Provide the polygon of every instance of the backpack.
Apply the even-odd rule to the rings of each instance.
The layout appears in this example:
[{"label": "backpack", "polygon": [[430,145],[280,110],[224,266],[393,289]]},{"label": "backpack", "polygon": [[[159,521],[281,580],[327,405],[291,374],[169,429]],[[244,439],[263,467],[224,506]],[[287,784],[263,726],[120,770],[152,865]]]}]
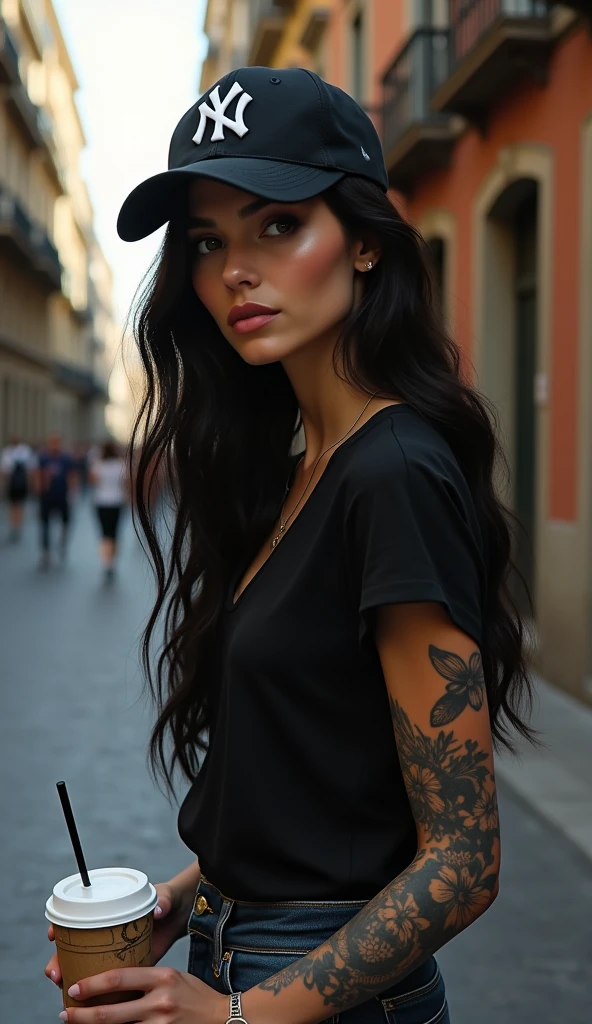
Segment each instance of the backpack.
[{"label": "backpack", "polygon": [[16,461],[13,465],[10,476],[10,489],[14,491],[27,491],[28,480],[27,467],[25,462],[21,461]]}]

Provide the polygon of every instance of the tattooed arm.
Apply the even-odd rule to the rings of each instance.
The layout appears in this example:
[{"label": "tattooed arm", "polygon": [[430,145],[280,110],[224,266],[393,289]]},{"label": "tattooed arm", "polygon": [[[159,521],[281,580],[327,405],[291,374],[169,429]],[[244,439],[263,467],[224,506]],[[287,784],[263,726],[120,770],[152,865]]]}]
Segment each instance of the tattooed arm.
[{"label": "tattooed arm", "polygon": [[389,695],[398,754],[417,831],[418,850],[411,864],[323,945],[243,995],[245,1017],[254,1024],[317,1024],[390,988],[481,915],[495,899],[500,860],[499,832],[490,727],[480,654],[473,640],[454,626],[441,605],[431,604],[389,605],[378,609],[376,639]]}]

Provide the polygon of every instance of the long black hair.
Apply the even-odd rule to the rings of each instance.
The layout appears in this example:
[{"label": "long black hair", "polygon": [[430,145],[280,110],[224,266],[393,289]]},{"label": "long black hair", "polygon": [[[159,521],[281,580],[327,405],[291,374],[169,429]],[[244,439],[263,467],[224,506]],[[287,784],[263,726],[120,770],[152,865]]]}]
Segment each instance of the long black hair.
[{"label": "long black hair", "polygon": [[[211,687],[215,685],[215,637],[227,587],[240,559],[259,550],[276,522],[284,489],[293,461],[293,444],[301,424],[296,396],[281,362],[251,367],[230,346],[193,290],[185,224],[181,215],[172,218],[132,322],[145,372],[145,391],[132,435],[132,452],[139,449],[135,477],[135,514],[155,571],[157,593],[142,643],[143,664],[158,715],[150,740],[149,757],[153,775],[162,777],[171,792],[176,767],[189,780],[195,779],[207,744]],[[525,627],[512,596],[512,515],[494,491],[494,473],[508,467],[498,441],[495,408],[465,379],[459,350],[442,325],[433,286],[428,246],[376,184],[348,175],[321,196],[351,239],[369,239],[380,247],[381,259],[365,280],[364,297],[345,322],[334,355],[335,370],[342,366],[344,379],[365,393],[402,399],[428,420],[448,441],[469,484],[486,542],[488,579],[481,650],[494,745],[514,750],[510,738],[512,727],[534,743],[535,733],[520,716],[524,708],[531,708],[532,690],[525,654]],[[163,543],[150,497],[152,481],[164,475],[170,484],[173,504],[171,536]],[[165,632],[155,664],[152,655]]]}]

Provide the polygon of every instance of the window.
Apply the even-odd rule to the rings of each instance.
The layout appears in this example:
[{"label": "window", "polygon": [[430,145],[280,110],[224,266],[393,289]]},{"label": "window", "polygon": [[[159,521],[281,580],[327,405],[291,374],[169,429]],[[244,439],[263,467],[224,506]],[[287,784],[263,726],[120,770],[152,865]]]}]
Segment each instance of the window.
[{"label": "window", "polygon": [[432,25],[433,16],[432,5],[432,0],[412,0],[412,28],[426,27]]},{"label": "window", "polygon": [[428,240],[428,244],[432,255],[432,273],[434,289],[434,302],[437,310],[443,319],[446,315],[445,272],[445,244],[443,239],[439,237],[433,237]]},{"label": "window", "polygon": [[409,0],[410,31],[420,28],[430,27],[441,28],[448,26],[448,7],[447,0]]},{"label": "window", "polygon": [[363,11],[358,11],[351,24],[351,93],[354,99],[359,103],[363,103],[365,96],[364,80],[365,76],[364,71],[364,32]]}]

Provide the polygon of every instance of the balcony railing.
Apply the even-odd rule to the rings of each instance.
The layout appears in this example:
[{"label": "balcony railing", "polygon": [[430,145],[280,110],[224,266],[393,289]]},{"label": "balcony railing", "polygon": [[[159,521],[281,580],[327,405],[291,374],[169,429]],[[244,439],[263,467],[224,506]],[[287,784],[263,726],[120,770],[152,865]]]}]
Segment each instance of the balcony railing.
[{"label": "balcony railing", "polygon": [[44,143],[45,157],[46,165],[51,172],[55,183],[63,194],[67,193],[67,186],[64,168],[61,161],[56,140],[55,121],[45,109],[40,109],[37,116],[37,123]]},{"label": "balcony railing", "polygon": [[55,359],[53,363],[54,378],[57,382],[74,391],[82,398],[89,399],[106,395],[106,387],[105,382],[101,380],[93,373],[92,369]]},{"label": "balcony railing", "polygon": [[18,254],[32,272],[37,275],[41,282],[52,291],[60,290],[62,269],[57,250],[49,238],[44,228],[31,219],[21,203],[10,190],[0,187],[0,242],[8,243]]},{"label": "balcony railing", "polygon": [[249,57],[249,64],[267,66],[272,58],[274,50],[281,36],[285,20],[286,8],[279,0],[251,0],[249,11],[249,36],[250,40]]},{"label": "balcony railing", "polygon": [[562,3],[589,17],[592,17],[592,0],[562,0]]},{"label": "balcony railing", "polygon": [[0,187],[0,234],[5,235],[10,234],[14,236],[16,241],[20,243],[24,249],[30,246],[31,222],[20,202],[6,189]]},{"label": "balcony railing", "polygon": [[20,81],[19,74],[19,53],[5,22],[0,17],[0,84],[16,84]]},{"label": "balcony railing", "polygon": [[444,118],[430,110],[430,100],[435,90],[447,76],[448,66],[447,32],[439,29],[419,29],[411,37],[408,43],[399,53],[383,79],[383,145],[387,150],[412,123],[431,119],[438,123]]},{"label": "balcony railing", "polygon": [[489,34],[497,21],[502,18],[521,19],[526,23],[532,20],[548,19],[550,5],[544,0],[453,0],[452,11],[450,58],[452,67],[465,57],[479,42],[483,37]]},{"label": "balcony railing", "polygon": [[312,53],[316,51],[330,19],[331,9],[326,3],[320,2],[312,5],[309,9],[301,32],[299,41],[301,46]]},{"label": "balcony railing", "polygon": [[456,136],[449,116],[431,110],[431,99],[438,86],[446,79],[448,72],[448,33],[446,29],[423,28],[417,30],[398,54],[383,78],[382,127],[382,142],[392,187],[407,191],[418,173],[431,167],[445,164]]},{"label": "balcony railing", "polygon": [[39,57],[43,57],[44,46],[45,42],[44,38],[44,34],[46,27],[45,20],[42,11],[43,5],[37,2],[31,2],[31,0],[20,0],[20,4],[26,20]]},{"label": "balcony railing", "polygon": [[35,252],[35,261],[36,267],[54,286],[57,291],[61,285],[61,275],[62,269],[58,253],[56,248],[50,240],[44,229],[38,225],[33,225],[31,231],[31,236]]},{"label": "balcony railing", "polygon": [[7,101],[20,126],[26,137],[29,144],[32,148],[42,148],[44,140],[39,120],[39,109],[31,100],[23,83],[12,85],[7,92]]},{"label": "balcony railing", "polygon": [[71,311],[81,325],[86,325],[91,324],[94,318],[93,311],[87,301],[84,305],[73,305],[71,302]]},{"label": "balcony railing", "polygon": [[509,89],[516,86],[526,75],[544,83],[553,43],[550,19],[551,0],[450,0],[450,16],[449,73],[433,98],[432,105],[436,110],[460,113],[471,119],[481,120],[493,104]]}]

